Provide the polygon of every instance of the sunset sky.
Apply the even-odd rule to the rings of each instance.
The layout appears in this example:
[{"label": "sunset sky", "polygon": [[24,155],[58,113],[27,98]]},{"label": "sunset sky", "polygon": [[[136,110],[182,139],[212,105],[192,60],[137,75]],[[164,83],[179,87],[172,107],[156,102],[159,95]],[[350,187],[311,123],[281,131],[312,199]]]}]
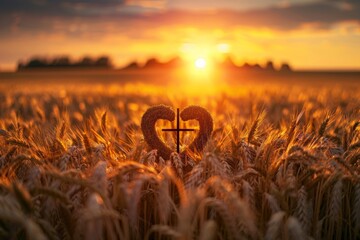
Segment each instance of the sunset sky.
[{"label": "sunset sky", "polygon": [[47,56],[69,55],[74,57],[108,55],[112,58],[117,67],[133,60],[143,61],[151,56],[164,60],[179,55],[185,58],[197,55],[219,59],[229,53],[239,65],[244,62],[261,63],[272,60],[277,64],[287,61],[296,69],[360,69],[360,0],[213,0],[90,0],[86,1],[34,0],[27,1],[13,0],[0,0],[0,69],[14,69],[19,59],[25,60],[34,55]]}]

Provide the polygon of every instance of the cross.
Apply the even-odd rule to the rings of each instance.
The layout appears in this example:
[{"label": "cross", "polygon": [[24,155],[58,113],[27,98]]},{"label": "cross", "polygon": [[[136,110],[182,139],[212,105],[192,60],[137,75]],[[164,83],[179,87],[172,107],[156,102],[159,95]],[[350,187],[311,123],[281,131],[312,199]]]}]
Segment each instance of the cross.
[{"label": "cross", "polygon": [[180,153],[180,132],[183,131],[195,131],[195,129],[192,129],[180,128],[179,110],[179,108],[177,108],[177,109],[177,113],[176,118],[177,122],[176,124],[176,128],[166,129],[162,129],[162,131],[176,131],[177,133],[177,143],[176,141],[177,147],[177,153]]}]

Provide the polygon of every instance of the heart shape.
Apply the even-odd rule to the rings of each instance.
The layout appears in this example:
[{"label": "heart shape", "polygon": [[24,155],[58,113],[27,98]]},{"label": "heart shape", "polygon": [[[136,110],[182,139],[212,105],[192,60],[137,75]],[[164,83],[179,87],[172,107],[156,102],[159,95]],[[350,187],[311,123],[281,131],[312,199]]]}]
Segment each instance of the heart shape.
[{"label": "heart shape", "polygon": [[[155,128],[155,124],[157,120],[161,119],[171,121],[175,121],[175,113],[172,108],[164,105],[160,105],[149,108],[144,114],[141,121],[141,127],[145,140],[149,146],[153,149],[157,149],[160,156],[166,160],[171,158],[169,157],[173,151],[162,142],[158,136]],[[202,151],[206,144],[213,130],[213,121],[211,116],[209,112],[205,109],[199,106],[189,106],[182,110],[180,114],[180,118],[184,121],[193,120],[197,120],[199,123],[199,132],[195,139],[187,148],[191,151],[199,152]]]}]

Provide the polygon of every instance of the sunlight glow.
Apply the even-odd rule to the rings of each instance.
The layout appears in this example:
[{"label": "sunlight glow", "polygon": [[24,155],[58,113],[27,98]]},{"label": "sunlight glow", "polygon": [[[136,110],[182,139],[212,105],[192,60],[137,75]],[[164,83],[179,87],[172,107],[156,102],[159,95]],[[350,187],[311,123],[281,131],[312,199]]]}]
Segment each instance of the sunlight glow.
[{"label": "sunlight glow", "polygon": [[196,59],[195,63],[195,67],[199,69],[204,69],[206,66],[206,60],[203,58],[199,58],[197,59]]},{"label": "sunlight glow", "polygon": [[230,45],[226,43],[221,43],[217,45],[217,51],[220,53],[229,53],[230,51]]}]

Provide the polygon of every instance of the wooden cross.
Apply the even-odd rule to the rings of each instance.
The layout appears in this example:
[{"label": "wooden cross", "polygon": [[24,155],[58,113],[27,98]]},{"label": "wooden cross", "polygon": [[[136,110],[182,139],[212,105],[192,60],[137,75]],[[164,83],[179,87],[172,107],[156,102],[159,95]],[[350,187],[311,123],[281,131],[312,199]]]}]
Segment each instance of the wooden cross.
[{"label": "wooden cross", "polygon": [[166,129],[162,129],[162,131],[176,131],[177,133],[177,142],[176,140],[177,148],[177,153],[180,153],[180,132],[189,131],[195,131],[195,129],[192,129],[180,128],[179,110],[179,109],[180,108],[177,108],[176,123],[176,128]]}]

